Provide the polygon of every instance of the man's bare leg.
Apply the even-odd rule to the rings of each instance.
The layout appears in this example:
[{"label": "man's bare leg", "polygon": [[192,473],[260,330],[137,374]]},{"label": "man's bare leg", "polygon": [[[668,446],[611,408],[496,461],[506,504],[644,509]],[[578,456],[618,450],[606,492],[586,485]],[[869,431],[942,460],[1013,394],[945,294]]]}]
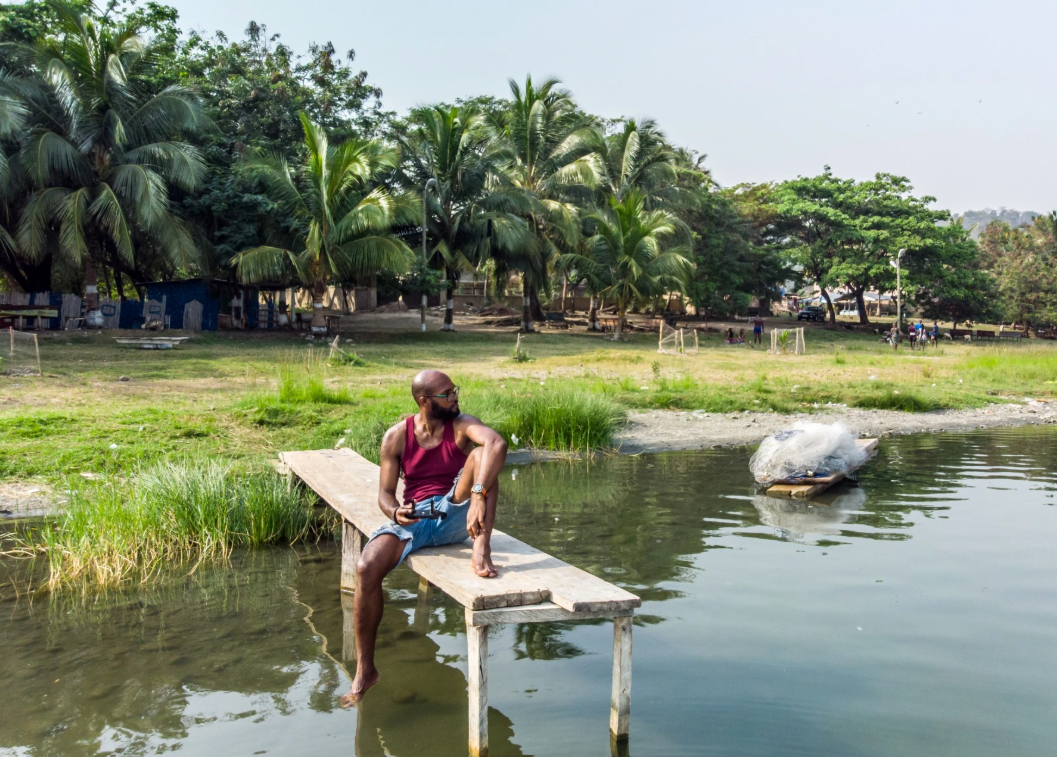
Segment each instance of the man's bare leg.
[{"label": "man's bare leg", "polygon": [[[493,578],[499,574],[491,559],[490,540],[495,518],[499,490],[498,479],[485,483],[485,488],[488,492],[486,499],[485,528],[474,540],[472,563],[474,572],[480,577]],[[479,446],[470,453],[454,493],[454,501],[459,502],[469,499],[481,453]]]},{"label": "man's bare leg", "polygon": [[378,682],[380,676],[374,664],[374,657],[377,633],[382,617],[384,602],[382,583],[385,577],[398,565],[405,544],[393,534],[383,534],[365,547],[357,563],[357,580],[354,599],[354,623],[356,639],[357,663],[356,673],[349,692],[341,698],[340,705],[347,708],[358,703],[369,689]]}]

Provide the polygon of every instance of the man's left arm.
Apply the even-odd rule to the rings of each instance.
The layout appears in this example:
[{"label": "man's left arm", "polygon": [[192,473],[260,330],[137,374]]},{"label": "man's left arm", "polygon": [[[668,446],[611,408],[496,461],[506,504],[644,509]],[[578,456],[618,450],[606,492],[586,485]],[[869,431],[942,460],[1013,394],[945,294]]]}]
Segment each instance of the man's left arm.
[{"label": "man's left arm", "polygon": [[[486,490],[493,489],[498,479],[499,474],[505,462],[508,446],[506,441],[496,431],[485,425],[478,419],[471,416],[466,418],[467,423],[463,430],[466,437],[482,448],[481,458],[474,474],[472,485],[480,484]],[[471,505],[467,517],[467,529],[471,538],[475,538],[486,529],[486,494],[470,494]]]},{"label": "man's left arm", "polygon": [[478,469],[475,473],[475,479],[471,484],[482,484],[486,489],[497,480],[505,461],[508,448],[507,442],[494,430],[484,424],[478,419],[471,416],[467,418],[468,423],[463,430],[466,437],[479,446],[483,448]]}]

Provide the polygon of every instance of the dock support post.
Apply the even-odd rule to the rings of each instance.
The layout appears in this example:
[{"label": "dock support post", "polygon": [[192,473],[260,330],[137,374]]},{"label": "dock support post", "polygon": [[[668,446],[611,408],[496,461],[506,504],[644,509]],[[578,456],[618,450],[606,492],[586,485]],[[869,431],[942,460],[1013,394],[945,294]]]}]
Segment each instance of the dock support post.
[{"label": "dock support post", "polygon": [[354,591],[356,586],[356,565],[364,544],[364,537],[356,527],[348,521],[343,521],[342,532],[342,555],[340,587],[342,591]]},{"label": "dock support post", "polygon": [[340,600],[343,616],[342,659],[345,662],[350,662],[356,659],[355,633],[354,616],[354,596],[349,593],[342,592],[340,596]]},{"label": "dock support post", "polygon": [[610,738],[617,742],[627,740],[629,736],[632,648],[632,636],[633,618],[628,616],[614,618],[613,668],[610,725]]},{"label": "dock support post", "polygon": [[469,733],[469,757],[487,757],[488,753],[487,690],[488,626],[472,626],[467,617],[468,665]]},{"label": "dock support post", "polygon": [[422,634],[426,634],[429,629],[430,607],[432,595],[432,586],[427,579],[420,577],[418,587],[416,604],[413,623],[415,631]]}]

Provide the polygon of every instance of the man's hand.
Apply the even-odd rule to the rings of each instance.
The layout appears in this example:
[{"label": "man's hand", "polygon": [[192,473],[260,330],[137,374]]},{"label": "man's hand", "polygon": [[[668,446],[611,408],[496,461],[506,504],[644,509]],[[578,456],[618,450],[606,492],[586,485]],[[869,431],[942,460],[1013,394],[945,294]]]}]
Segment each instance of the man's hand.
[{"label": "man's hand", "polygon": [[486,501],[484,496],[480,494],[472,494],[467,515],[467,530],[470,537],[474,539],[485,531]]},{"label": "man's hand", "polygon": [[396,523],[403,526],[407,526],[419,522],[418,518],[413,517],[414,508],[412,503],[406,503],[400,505],[394,510],[393,519]]}]

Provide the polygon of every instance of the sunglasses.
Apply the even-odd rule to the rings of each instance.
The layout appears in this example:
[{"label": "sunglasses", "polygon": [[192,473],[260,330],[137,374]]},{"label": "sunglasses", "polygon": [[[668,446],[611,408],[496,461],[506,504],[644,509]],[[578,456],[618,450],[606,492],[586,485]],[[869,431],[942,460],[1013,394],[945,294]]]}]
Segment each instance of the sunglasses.
[{"label": "sunglasses", "polygon": [[460,388],[459,386],[454,386],[450,391],[444,394],[426,395],[427,397],[431,397],[444,399],[449,400],[453,400],[457,399],[459,394]]}]

